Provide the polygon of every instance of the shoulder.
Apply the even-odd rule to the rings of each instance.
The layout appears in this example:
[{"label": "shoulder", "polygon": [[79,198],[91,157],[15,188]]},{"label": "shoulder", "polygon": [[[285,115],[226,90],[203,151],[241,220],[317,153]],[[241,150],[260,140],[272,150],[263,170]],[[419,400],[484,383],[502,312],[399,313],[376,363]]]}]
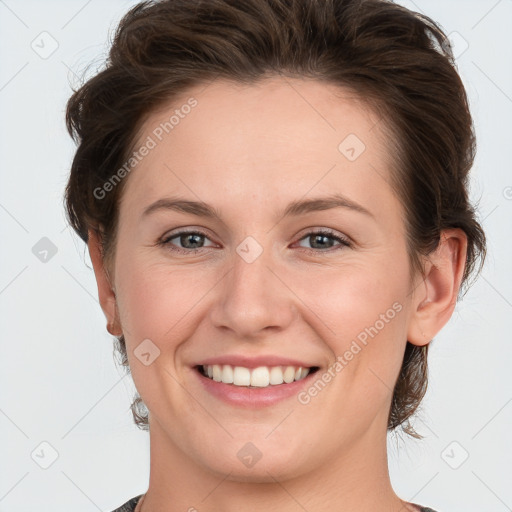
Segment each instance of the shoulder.
[{"label": "shoulder", "polygon": [[[132,498],[118,508],[111,512],[134,512],[135,508],[143,494],[137,496]],[[437,512],[429,507],[423,507],[415,504],[412,506],[415,506],[419,512]]]},{"label": "shoulder", "polygon": [[438,512],[433,509],[428,507],[425,507],[415,503],[406,503],[409,511],[409,506],[411,511],[412,512],[412,511],[423,512]]},{"label": "shoulder", "polygon": [[114,512],[132,512],[134,511],[137,504],[142,496],[142,494],[132,498],[118,508],[113,511]]}]

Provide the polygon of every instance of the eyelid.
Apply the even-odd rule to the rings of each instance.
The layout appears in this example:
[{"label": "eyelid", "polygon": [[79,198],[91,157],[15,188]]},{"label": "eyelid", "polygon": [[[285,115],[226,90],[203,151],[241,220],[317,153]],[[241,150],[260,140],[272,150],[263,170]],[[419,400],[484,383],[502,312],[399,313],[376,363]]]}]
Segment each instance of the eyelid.
[{"label": "eyelid", "polygon": [[298,236],[297,243],[303,240],[309,236],[318,235],[323,235],[339,241],[340,245],[337,247],[330,248],[325,250],[304,248],[308,252],[312,252],[317,254],[328,253],[338,250],[343,247],[347,247],[351,248],[353,244],[352,240],[347,236],[337,231],[330,228],[307,228],[307,230],[302,236]]},{"label": "eyelid", "polygon": [[[339,245],[325,250],[319,249],[300,247],[308,253],[321,254],[325,254],[334,252],[346,247],[351,248],[353,244],[352,240],[347,236],[333,229],[324,227],[310,227],[305,229],[302,235],[297,235],[295,245],[310,236],[317,235],[324,235],[337,240]],[[164,247],[171,245],[169,241],[182,235],[200,235],[216,244],[210,238],[209,234],[203,228],[185,227],[183,228],[177,228],[163,235],[157,243]],[[185,249],[172,245],[171,252],[194,254],[210,246],[202,247],[194,249]]]},{"label": "eyelid", "polygon": [[[211,239],[210,235],[202,228],[197,228],[192,227],[188,228],[177,228],[174,230],[165,234],[159,239],[157,243],[164,246],[168,245],[169,241],[182,235],[200,235],[214,243]],[[179,251],[185,251],[189,253],[203,249],[204,247],[197,249],[184,249],[177,247],[175,248]]]}]

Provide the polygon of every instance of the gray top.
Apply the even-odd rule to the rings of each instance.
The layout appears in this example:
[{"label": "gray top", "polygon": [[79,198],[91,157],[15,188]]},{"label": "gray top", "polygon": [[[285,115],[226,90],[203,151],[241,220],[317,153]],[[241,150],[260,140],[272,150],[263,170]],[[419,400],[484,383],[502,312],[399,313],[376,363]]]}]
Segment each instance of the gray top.
[{"label": "gray top", "polygon": [[[137,496],[132,498],[125,503],[120,507],[112,512],[134,512],[136,506],[143,494]],[[430,508],[421,506],[416,504],[410,504],[418,508],[418,512],[437,512]]]}]

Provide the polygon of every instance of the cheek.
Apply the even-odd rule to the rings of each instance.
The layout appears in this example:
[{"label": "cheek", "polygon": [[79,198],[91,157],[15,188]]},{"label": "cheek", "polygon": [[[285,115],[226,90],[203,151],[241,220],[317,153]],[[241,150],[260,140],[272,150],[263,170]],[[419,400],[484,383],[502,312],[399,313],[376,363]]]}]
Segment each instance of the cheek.
[{"label": "cheek", "polygon": [[[378,413],[384,420],[388,413],[394,387],[402,362],[406,339],[407,312],[406,295],[406,281],[401,282],[380,278],[368,271],[360,273],[353,272],[337,279],[326,280],[322,293],[316,292],[317,300],[313,309],[321,319],[315,325],[326,324],[330,329],[321,328],[323,340],[329,347],[334,363],[328,371],[316,378],[322,381],[324,376],[327,384],[314,381],[303,400],[310,399],[319,414],[329,414],[328,424],[335,422],[339,425],[339,434],[341,438],[348,432],[364,431]],[[316,392],[326,387],[327,391]],[[305,294],[313,291],[304,290]]]},{"label": "cheek", "polygon": [[128,336],[132,338],[132,343],[146,338],[152,339],[157,345],[164,340],[179,339],[187,323],[187,316],[191,314],[200,301],[202,296],[209,287],[205,283],[204,273],[196,272],[190,269],[178,268],[163,264],[147,265],[134,261],[125,265],[118,275],[120,284],[122,283],[119,305],[121,323]]},{"label": "cheek", "polygon": [[[190,405],[181,401],[184,397],[176,380],[171,376],[176,376],[176,356],[181,344],[186,342],[193,334],[197,324],[194,320],[195,307],[199,304],[205,292],[213,286],[205,286],[204,276],[184,268],[170,268],[168,264],[148,264],[134,259],[119,268],[118,276],[120,293],[118,302],[120,316],[132,377],[140,395],[150,410],[157,411],[162,401],[176,406],[176,414]],[[143,354],[149,352],[151,361],[144,363]],[[150,344],[144,340],[152,340]]]},{"label": "cheek", "polygon": [[366,329],[375,326],[380,333],[389,332],[401,325],[405,316],[400,312],[405,308],[408,289],[408,277],[404,271],[398,275],[395,271],[389,271],[384,265],[360,265],[352,264],[327,271],[323,269],[315,274],[308,271],[307,276],[294,280],[294,290],[314,314],[311,318],[317,317],[315,324],[323,324],[322,334],[332,341],[333,348],[344,349],[347,340],[358,338],[364,342]]},{"label": "cheek", "polygon": [[302,280],[301,289],[297,294],[302,297],[308,297],[308,305],[313,313],[309,317],[309,323],[317,326],[321,335],[331,351],[333,359],[342,357],[343,368],[339,373],[341,379],[334,379],[343,387],[357,380],[358,385],[352,388],[354,393],[381,398],[392,390],[401,365],[405,347],[407,330],[409,281],[407,259],[400,258],[395,261],[396,265],[389,265],[388,260],[372,265],[351,265],[327,274],[320,273],[314,278]]}]

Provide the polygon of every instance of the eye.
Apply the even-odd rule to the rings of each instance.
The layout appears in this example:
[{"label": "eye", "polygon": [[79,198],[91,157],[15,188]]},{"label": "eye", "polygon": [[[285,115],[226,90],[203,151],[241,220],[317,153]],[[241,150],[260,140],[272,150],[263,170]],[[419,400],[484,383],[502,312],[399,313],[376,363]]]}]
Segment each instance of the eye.
[{"label": "eye", "polygon": [[[204,239],[208,239],[205,233],[198,231],[180,231],[164,237],[159,243],[159,245],[167,247],[171,250],[176,252],[189,254],[200,251],[204,246]],[[182,246],[182,247],[176,246],[172,241],[177,239]]]},{"label": "eye", "polygon": [[[339,249],[352,246],[350,242],[347,238],[338,235],[333,231],[322,229],[324,230],[313,231],[308,233],[299,240],[304,240],[312,245],[313,249],[308,249],[308,252],[327,252],[328,249],[332,249],[333,247],[332,241],[336,241],[339,242],[337,249]],[[335,246],[334,250],[336,250]]]},{"label": "eye", "polygon": [[[174,252],[185,254],[197,253],[202,249],[209,246],[204,244],[204,240],[209,240],[206,234],[200,231],[195,230],[193,231],[183,231],[172,233],[166,236],[158,242],[159,245],[165,247]],[[352,246],[350,242],[347,238],[338,235],[333,231],[322,229],[324,230],[312,231],[301,238],[300,242],[304,240],[312,245],[312,249],[304,248],[309,252],[315,253],[322,252],[332,252],[328,249],[333,249],[333,241],[338,243],[338,247],[334,247],[334,250]],[[181,247],[175,244],[179,243]],[[210,246],[214,246],[213,242]],[[177,240],[177,242],[172,241]]]}]

